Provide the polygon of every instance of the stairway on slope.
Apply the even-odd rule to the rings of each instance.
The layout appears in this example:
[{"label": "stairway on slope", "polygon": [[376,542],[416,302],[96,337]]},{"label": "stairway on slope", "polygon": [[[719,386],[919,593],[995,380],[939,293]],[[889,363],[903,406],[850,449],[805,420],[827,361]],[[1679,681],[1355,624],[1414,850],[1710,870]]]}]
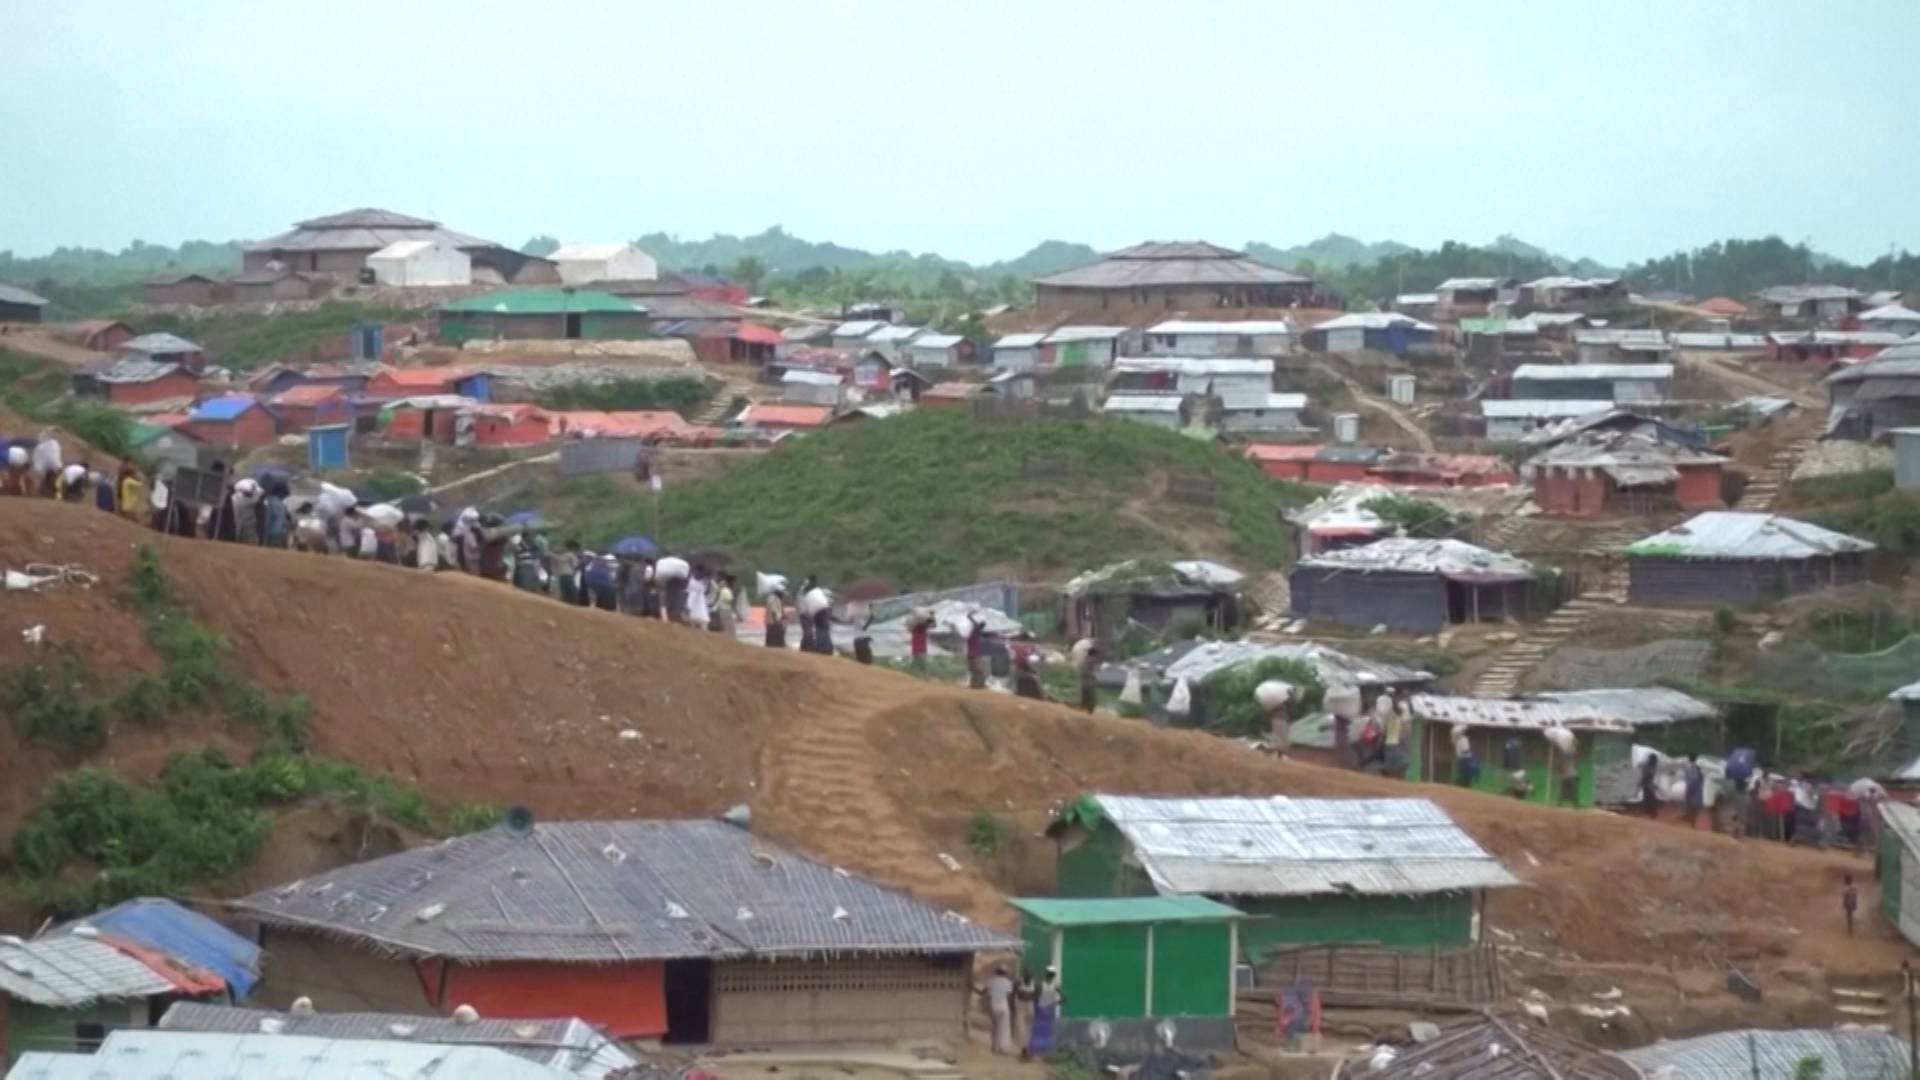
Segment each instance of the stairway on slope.
[{"label": "stairway on slope", "polygon": [[1817,440],[1817,434],[1809,433],[1776,450],[1767,467],[1751,480],[1733,507],[1738,511],[1766,512],[1771,509],[1781,490],[1790,481],[1793,468]]},{"label": "stairway on slope", "polygon": [[1516,692],[1522,679],[1548,655],[1582,630],[1595,613],[1624,603],[1626,598],[1624,578],[1617,564],[1610,563],[1606,573],[1595,587],[1579,594],[1538,623],[1533,625],[1497,657],[1495,661],[1474,683],[1473,691],[1478,697],[1506,697]]}]

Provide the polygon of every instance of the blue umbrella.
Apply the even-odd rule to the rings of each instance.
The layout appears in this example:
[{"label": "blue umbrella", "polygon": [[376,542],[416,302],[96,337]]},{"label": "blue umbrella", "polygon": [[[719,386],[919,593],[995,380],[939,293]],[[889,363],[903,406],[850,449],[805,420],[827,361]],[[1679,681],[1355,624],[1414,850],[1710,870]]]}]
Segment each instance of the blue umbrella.
[{"label": "blue umbrella", "polygon": [[269,464],[257,468],[252,474],[252,478],[264,486],[270,486],[271,481],[289,482],[293,476],[290,468],[284,465],[276,464]]},{"label": "blue umbrella", "polygon": [[651,538],[644,536],[629,536],[616,541],[610,549],[614,555],[621,557],[649,559],[659,558],[663,551]]},{"label": "blue umbrella", "polygon": [[522,511],[507,516],[505,520],[507,524],[519,526],[531,526],[543,523],[544,520],[538,511]]}]

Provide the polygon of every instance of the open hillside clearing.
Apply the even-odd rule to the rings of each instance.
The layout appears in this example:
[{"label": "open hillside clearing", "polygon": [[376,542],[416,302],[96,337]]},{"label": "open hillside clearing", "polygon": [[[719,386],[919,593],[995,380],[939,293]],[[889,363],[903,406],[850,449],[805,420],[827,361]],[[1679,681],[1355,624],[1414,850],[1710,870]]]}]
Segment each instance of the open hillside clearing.
[{"label": "open hillside clearing", "polygon": [[[1625,988],[1634,1039],[1734,1022],[1806,1022],[1823,1018],[1828,977],[1885,977],[1908,951],[1880,920],[1869,888],[1867,931],[1850,940],[1840,925],[1840,875],[1871,876],[1864,858],[1726,838],[1599,812],[1573,812],[1263,758],[1226,739],[937,685],[841,661],[747,647],[701,633],[553,603],[459,574],[426,575],[387,566],[161,537],[86,507],[33,500],[0,500],[0,560],[75,562],[102,576],[102,586],[0,597],[0,669],[36,660],[20,630],[44,623],[49,644],[71,646],[97,672],[149,665],[136,619],[115,601],[141,544],[154,544],[169,577],[196,617],[226,636],[236,664],[267,688],[313,699],[313,751],[393,774],[440,800],[528,805],[539,817],[708,816],[745,801],[760,832],[1000,927],[1013,925],[1002,895],[1051,889],[1051,844],[1037,837],[1055,803],[1085,791],[1323,796],[1420,795],[1436,800],[1527,885],[1494,895],[1489,922],[1516,962],[1515,992],[1535,969],[1559,987]],[[165,733],[116,736],[101,760],[136,776],[154,769],[164,752],[232,738],[218,722],[175,722]],[[9,832],[57,762],[16,742],[0,732],[0,789]],[[988,856],[968,850],[969,828],[984,814],[1009,826],[1009,843]],[[1765,1004],[1748,1006],[1722,989],[1726,966],[1749,972],[1768,991]]]}]

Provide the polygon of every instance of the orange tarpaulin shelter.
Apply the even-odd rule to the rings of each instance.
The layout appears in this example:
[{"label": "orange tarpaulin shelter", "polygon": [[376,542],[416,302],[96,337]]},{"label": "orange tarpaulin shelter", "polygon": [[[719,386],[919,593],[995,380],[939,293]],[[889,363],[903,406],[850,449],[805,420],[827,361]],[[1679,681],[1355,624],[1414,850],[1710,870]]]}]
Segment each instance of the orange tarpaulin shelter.
[{"label": "orange tarpaulin shelter", "polygon": [[614,1037],[624,1039],[660,1037],[668,1031],[664,963],[656,961],[606,965],[586,965],[528,961],[478,965],[448,964],[437,959],[419,963],[420,977],[430,1000],[437,998],[436,1007],[446,1013],[463,1004],[472,1006],[483,1016],[527,1019],[573,1015],[605,1028]]}]

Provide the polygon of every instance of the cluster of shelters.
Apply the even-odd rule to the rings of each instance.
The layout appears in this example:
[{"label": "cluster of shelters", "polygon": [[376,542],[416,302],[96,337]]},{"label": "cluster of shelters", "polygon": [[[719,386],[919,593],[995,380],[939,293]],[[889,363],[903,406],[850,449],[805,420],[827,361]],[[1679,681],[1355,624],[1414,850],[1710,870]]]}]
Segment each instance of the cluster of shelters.
[{"label": "cluster of shelters", "polygon": [[1517,474],[1505,460],[1489,455],[1412,452],[1357,445],[1250,444],[1243,452],[1273,478],[1317,484],[1367,483],[1384,486],[1429,489],[1464,489],[1502,487],[1518,482]]},{"label": "cluster of shelters", "polygon": [[1366,630],[1376,626],[1416,634],[1431,634],[1450,624],[1523,618],[1536,606],[1532,594],[1537,571],[1530,562],[1457,540],[1387,537],[1359,546],[1324,551],[1299,559],[1289,576],[1293,615]]},{"label": "cluster of shelters", "polygon": [[1765,513],[1711,510],[1628,546],[1629,600],[1657,606],[1750,607],[1813,591],[1858,583],[1866,578],[1872,543],[1802,521]]}]

